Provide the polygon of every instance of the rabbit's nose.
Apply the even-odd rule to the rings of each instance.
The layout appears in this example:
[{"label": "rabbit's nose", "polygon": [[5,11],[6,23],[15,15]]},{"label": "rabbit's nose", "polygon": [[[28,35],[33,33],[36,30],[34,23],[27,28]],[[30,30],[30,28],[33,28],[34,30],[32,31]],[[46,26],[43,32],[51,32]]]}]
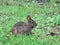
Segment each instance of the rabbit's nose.
[{"label": "rabbit's nose", "polygon": [[30,27],[33,28],[33,26]]}]

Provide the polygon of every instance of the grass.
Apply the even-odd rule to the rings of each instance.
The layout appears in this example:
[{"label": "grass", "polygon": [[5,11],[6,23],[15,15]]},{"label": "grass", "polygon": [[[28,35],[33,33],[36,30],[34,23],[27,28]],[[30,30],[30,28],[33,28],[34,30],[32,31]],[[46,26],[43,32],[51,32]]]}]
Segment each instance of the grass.
[{"label": "grass", "polygon": [[[53,3],[48,5],[49,4],[45,4],[43,8],[39,7],[41,6],[36,3],[27,3],[29,4],[25,3],[21,3],[23,4],[20,6],[7,6],[3,5],[5,6],[0,6],[0,45],[60,45],[60,35],[52,36],[47,36],[45,35],[52,31],[52,29],[48,26],[50,25],[46,24],[45,24],[48,20],[47,19],[48,17],[53,15],[57,15],[60,13],[52,14],[46,14],[52,11],[53,13],[53,11],[58,12],[55,10],[58,10],[58,7],[57,6],[53,6],[55,3],[50,2]],[[36,28],[36,33],[33,28],[32,32],[34,32],[34,34],[32,35],[26,36],[28,35],[21,35],[19,34],[15,37],[10,31],[13,26],[16,22],[21,21],[27,22],[26,17],[28,15],[29,15],[33,18],[32,19],[36,21],[38,25]],[[40,37],[36,36],[36,35],[40,34]],[[45,29],[45,25],[47,28],[48,29]],[[38,28],[40,29],[37,29]]]}]

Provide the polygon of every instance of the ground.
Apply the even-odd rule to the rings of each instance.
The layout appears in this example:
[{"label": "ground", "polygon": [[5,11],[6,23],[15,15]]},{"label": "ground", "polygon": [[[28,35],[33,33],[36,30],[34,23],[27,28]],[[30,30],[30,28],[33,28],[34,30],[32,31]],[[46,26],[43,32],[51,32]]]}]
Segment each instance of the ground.
[{"label": "ground", "polygon": [[[51,33],[50,32],[55,30],[56,29],[51,28],[51,24],[47,22],[49,22],[49,20],[47,19],[53,16],[60,15],[60,13],[59,12],[60,10],[59,10],[60,6],[59,4],[54,3],[54,0],[52,3],[52,1],[48,3],[46,3],[42,6],[35,2],[27,3],[22,3],[22,4],[18,6],[14,5],[12,6],[0,5],[0,45],[60,45],[60,35],[50,36],[52,35],[45,35],[47,34]],[[32,30],[33,35],[32,33],[32,35],[21,35],[19,34],[15,37],[11,32],[10,33],[11,29],[16,22],[22,21],[27,22],[26,17],[28,15],[30,15],[35,22],[36,20],[37,26],[37,27],[33,29]],[[56,30],[57,31],[59,32],[59,30]]]}]

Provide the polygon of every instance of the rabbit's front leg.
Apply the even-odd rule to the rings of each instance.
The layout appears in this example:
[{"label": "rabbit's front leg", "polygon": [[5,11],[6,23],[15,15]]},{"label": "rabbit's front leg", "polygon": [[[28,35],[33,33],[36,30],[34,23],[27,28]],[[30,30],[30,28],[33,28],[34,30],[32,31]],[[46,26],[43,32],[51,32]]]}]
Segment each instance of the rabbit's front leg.
[{"label": "rabbit's front leg", "polygon": [[30,34],[33,34],[31,31]]}]

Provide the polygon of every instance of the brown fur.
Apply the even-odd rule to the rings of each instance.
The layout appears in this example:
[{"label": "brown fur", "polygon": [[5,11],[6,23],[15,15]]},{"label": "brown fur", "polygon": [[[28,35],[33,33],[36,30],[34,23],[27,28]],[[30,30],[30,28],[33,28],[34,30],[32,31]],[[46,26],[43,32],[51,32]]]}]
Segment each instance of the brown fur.
[{"label": "brown fur", "polygon": [[12,31],[13,34],[16,35],[20,33],[21,34],[29,34],[27,33],[31,32],[32,29],[37,26],[37,24],[34,20],[33,21],[29,15],[28,14],[27,19],[28,23],[22,22],[23,21],[19,22],[18,22],[13,26]]}]

